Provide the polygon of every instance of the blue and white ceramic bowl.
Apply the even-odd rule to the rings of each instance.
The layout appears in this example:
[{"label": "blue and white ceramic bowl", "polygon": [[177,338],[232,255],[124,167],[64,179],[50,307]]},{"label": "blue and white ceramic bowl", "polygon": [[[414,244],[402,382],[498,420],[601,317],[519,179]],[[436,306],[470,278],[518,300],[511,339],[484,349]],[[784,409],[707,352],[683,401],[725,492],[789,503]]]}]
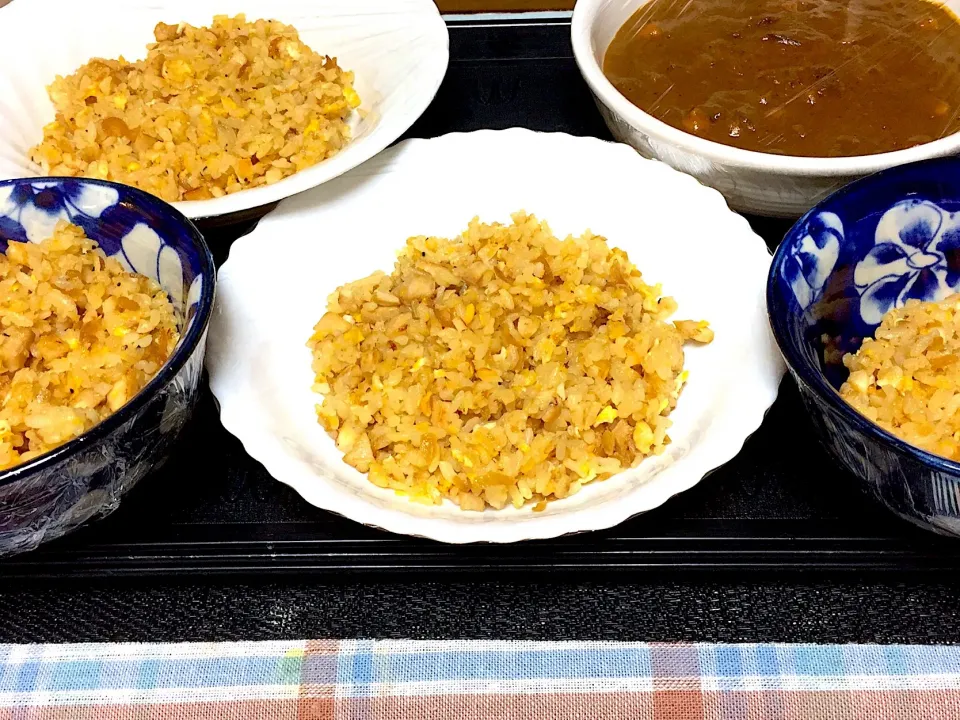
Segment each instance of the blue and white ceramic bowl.
[{"label": "blue and white ceramic bowl", "polygon": [[960,464],[917,449],[870,422],[841,399],[837,391],[847,375],[841,356],[857,350],[864,338],[873,336],[884,313],[912,298],[935,301],[960,291],[960,159],[946,158],[897,167],[857,181],[827,198],[802,218],[785,237],[774,258],[767,288],[768,311],[774,335],[823,443],[848,470],[865,480],[874,495],[895,513],[919,525],[938,532],[960,536]]},{"label": "blue and white ceramic bowl", "polygon": [[107,255],[115,257],[128,268],[156,280],[170,296],[180,321],[181,339],[170,358],[153,379],[121,409],[83,435],[42,456],[0,474],[0,555],[24,551],[72,530],[89,519],[105,515],[117,507],[122,494],[164,460],[198,398],[206,336],[215,290],[214,261],[201,235],[183,215],[159,199],[129,187],[99,181],[68,178],[47,178],[0,181],[0,250],[5,250],[8,240],[38,242],[50,236],[58,220],[64,219],[82,227]]}]

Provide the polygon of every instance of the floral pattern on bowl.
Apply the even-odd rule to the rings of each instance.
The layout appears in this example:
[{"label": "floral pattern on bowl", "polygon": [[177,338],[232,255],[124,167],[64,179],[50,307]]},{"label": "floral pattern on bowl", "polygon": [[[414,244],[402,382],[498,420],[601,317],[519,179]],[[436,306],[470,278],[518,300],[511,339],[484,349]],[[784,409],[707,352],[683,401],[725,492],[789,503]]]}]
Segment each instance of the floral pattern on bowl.
[{"label": "floral pattern on bowl", "polygon": [[939,299],[953,292],[960,287],[960,222],[956,214],[945,211],[933,202],[911,199],[898,203],[884,214],[878,224],[873,247],[856,266],[854,279],[861,296],[861,318],[871,324],[879,323],[885,313],[894,307],[900,307],[909,299],[926,300]]},{"label": "floral pattern on bowl", "polygon": [[919,450],[868,421],[842,400],[837,391],[848,375],[841,358],[857,350],[865,338],[873,336],[884,314],[912,299],[940,300],[960,290],[960,160],[950,158],[917,163],[888,170],[854,183],[823,201],[792,227],[775,255],[767,288],[768,311],[774,334],[824,444],[848,470],[864,479],[875,496],[896,513],[928,529],[960,536],[960,464]]},{"label": "floral pattern on bowl", "polygon": [[821,297],[825,283],[837,262],[840,245],[843,241],[843,228],[840,219],[833,213],[820,213],[815,215],[805,224],[803,237],[797,251],[791,255],[785,263],[782,271],[784,279],[792,288],[798,304],[804,309]]},{"label": "floral pattern on bowl", "polygon": [[129,268],[157,281],[170,296],[181,325],[182,336],[170,359],[144,389],[112,416],[79,437],[42,456],[0,474],[0,555],[20,552],[66,533],[92,518],[104,516],[117,507],[121,495],[164,459],[194,407],[200,388],[207,324],[212,310],[215,282],[213,259],[195,226],[166,203],[135,189],[94,180],[58,178],[0,181],[0,249],[5,250],[8,241],[38,242],[50,236],[58,221],[66,220],[82,227],[104,252]]},{"label": "floral pattern on bowl", "polygon": [[27,180],[14,184],[0,185],[0,251],[5,251],[7,240],[38,242],[50,236],[59,221],[67,221],[83,228],[88,237],[96,237],[100,249],[109,257],[114,257],[129,270],[154,278],[165,289],[178,313],[183,309],[184,287],[188,288],[187,294],[195,300],[186,307],[188,321],[193,317],[202,289],[203,280],[196,257],[189,255],[186,269],[178,251],[155,231],[140,213],[132,211],[120,201],[120,194],[114,186],[73,179],[54,180]]}]

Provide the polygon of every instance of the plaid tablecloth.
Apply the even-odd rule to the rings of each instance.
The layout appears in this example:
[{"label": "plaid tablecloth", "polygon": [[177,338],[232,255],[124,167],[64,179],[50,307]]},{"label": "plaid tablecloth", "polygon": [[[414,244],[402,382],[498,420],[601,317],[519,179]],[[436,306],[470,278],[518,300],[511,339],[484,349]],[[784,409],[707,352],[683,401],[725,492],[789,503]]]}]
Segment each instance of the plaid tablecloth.
[{"label": "plaid tablecloth", "polygon": [[3,720],[114,719],[361,720],[560,718],[679,720],[937,719],[960,718],[960,648],[949,647],[480,642],[376,641],[361,640],[199,644],[0,645],[0,716]]}]

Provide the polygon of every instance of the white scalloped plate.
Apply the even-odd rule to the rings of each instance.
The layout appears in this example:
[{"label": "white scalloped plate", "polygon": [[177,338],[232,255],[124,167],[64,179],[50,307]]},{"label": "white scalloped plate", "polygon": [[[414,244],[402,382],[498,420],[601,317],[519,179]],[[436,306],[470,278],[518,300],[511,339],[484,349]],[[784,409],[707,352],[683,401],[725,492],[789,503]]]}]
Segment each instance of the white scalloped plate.
[{"label": "white scalloped plate", "polygon": [[[285,202],[248,235],[236,241],[218,276],[218,299],[206,354],[211,386],[219,402],[223,424],[274,477],[293,487],[312,505],[391,531],[454,543],[480,541],[509,542],[611,527],[634,515],[655,508],[735,456],[775,399],[784,368],[769,331],[763,291],[771,259],[765,245],[743,218],[730,212],[720,194],[659,162],[644,159],[627,146],[598,140],[517,130],[479,132],[404,142],[337,180]],[[673,415],[672,442],[665,453],[534,513],[531,508],[463,512],[450,501],[438,506],[418,505],[376,486],[344,463],[332,440],[315,421],[310,351],[304,345],[324,310],[327,296],[339,285],[380,269],[389,270],[408,235],[456,236],[475,214],[488,221],[505,221],[520,208],[546,219],[558,236],[591,229],[626,251],[650,282],[658,282],[680,303],[677,318],[708,319],[717,334],[713,344],[687,348],[688,384]]]},{"label": "white scalloped plate", "polygon": [[19,0],[0,10],[0,179],[37,176],[41,169],[28,159],[28,149],[42,139],[42,127],[54,118],[54,110],[45,89],[57,74],[69,74],[93,57],[116,57],[122,55],[131,60],[144,57],[157,22],[189,22],[195,25],[208,25],[215,14],[246,13],[249,20],[266,17],[294,25],[305,42],[316,51],[337,57],[341,66],[355,72],[355,86],[363,102],[352,120],[354,138],[341,152],[327,160],[272,185],[246,190],[215,199],[172,203],[189,218],[220,216],[262,206],[322,184],[371,158],[403,134],[431,103],[445,74],[449,58],[447,29],[432,0],[189,0],[74,0]]}]

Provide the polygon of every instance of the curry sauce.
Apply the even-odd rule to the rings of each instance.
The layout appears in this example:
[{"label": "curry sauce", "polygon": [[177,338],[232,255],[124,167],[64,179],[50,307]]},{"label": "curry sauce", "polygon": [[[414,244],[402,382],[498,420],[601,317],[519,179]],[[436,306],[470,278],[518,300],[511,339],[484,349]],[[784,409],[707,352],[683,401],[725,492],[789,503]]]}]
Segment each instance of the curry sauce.
[{"label": "curry sauce", "polygon": [[901,149],[932,141],[960,130],[960,21],[945,7],[922,0],[655,0],[637,11],[619,30],[604,56],[603,72],[617,89],[636,106],[667,124],[709,140],[749,150],[786,155],[824,157],[864,155]]}]

